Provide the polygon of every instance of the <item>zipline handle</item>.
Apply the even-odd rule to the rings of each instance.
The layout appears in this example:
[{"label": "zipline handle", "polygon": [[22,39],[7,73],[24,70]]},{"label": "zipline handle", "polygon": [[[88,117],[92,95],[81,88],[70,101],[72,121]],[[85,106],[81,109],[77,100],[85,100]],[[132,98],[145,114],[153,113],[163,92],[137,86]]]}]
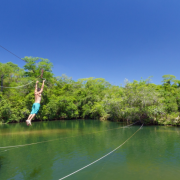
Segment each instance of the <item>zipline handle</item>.
[{"label": "zipline handle", "polygon": [[41,72],[41,79],[43,79],[43,75],[44,69],[42,69]]}]

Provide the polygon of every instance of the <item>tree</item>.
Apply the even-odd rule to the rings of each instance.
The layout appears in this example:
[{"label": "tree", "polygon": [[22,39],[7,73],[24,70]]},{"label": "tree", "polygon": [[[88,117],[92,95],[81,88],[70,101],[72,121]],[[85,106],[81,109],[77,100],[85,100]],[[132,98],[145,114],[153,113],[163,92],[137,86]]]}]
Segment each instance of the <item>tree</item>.
[{"label": "tree", "polygon": [[4,79],[10,76],[10,74],[13,70],[13,69],[8,63],[2,64],[4,63],[0,63],[0,71],[1,81],[0,79],[1,83],[1,91],[3,91],[3,90],[4,82],[3,84]]},{"label": "tree", "polygon": [[[41,73],[42,68],[44,71],[43,77],[49,79],[53,77],[52,70],[53,64],[47,59],[42,58],[38,57],[27,57],[26,55],[26,57],[22,59],[27,62],[26,63],[24,66],[25,71],[26,69],[26,73],[25,73],[27,77],[30,77],[37,78]],[[41,60],[38,62],[36,61]]]},{"label": "tree", "polygon": [[172,82],[176,82],[175,79],[176,81],[176,77],[173,75],[167,74],[169,75],[164,75],[162,76],[163,80],[162,82],[165,84],[166,83],[171,84]]}]

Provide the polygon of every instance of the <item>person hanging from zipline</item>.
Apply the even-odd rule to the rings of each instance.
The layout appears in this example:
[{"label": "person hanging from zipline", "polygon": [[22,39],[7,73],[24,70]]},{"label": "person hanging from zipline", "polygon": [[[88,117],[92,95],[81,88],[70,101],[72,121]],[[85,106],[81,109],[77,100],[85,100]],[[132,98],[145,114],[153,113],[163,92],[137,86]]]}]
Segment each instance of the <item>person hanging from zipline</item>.
[{"label": "person hanging from zipline", "polygon": [[41,88],[37,88],[37,83],[38,85],[39,81],[36,81],[35,90],[34,94],[35,96],[35,102],[32,107],[32,110],[27,120],[26,121],[27,126],[31,125],[31,122],[32,120],[38,112],[40,107],[41,98],[44,86],[44,84],[45,80],[43,80],[42,86]]}]

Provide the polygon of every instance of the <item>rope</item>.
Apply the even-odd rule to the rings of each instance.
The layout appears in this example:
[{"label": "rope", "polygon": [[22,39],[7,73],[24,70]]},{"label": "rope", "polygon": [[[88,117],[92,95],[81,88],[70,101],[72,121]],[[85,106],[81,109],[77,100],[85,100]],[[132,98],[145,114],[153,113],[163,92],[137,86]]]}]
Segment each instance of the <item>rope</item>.
[{"label": "rope", "polygon": [[[65,139],[73,137],[76,137],[80,135],[75,135],[77,136],[72,136],[68,137],[55,139],[51,140],[44,141],[33,143],[21,145],[12,146],[0,147],[0,149],[10,148],[17,147],[21,147],[28,146],[32,145],[39,144],[47,142],[56,141],[56,140]],[[125,128],[129,126],[131,126],[137,123],[137,122],[134,123],[123,127],[110,129],[102,131],[100,131],[92,133],[85,133],[88,134],[95,134],[96,133],[108,131],[116,129]]]},{"label": "rope", "polygon": [[18,88],[26,86],[32,83],[33,82],[35,81],[31,81],[31,82],[25,85],[13,87],[8,87],[0,86],[0,87],[7,88]]},{"label": "rope", "polygon": [[[21,58],[10,51],[1,45],[0,46],[2,48],[16,57],[26,62],[26,61]],[[33,82],[35,81],[31,81],[31,82],[27,84],[22,86],[12,87],[8,87],[0,86],[0,87],[7,88],[17,88],[26,86],[32,83]],[[41,71],[41,75],[35,79],[39,79],[37,78],[41,77],[42,80],[44,78],[42,78],[44,70],[43,68]]]},{"label": "rope", "polygon": [[42,69],[41,74],[41,80],[43,75],[44,70],[45,69]]},{"label": "rope", "polygon": [[142,126],[131,136],[124,142],[116,148],[107,154],[98,159],[87,165],[83,167],[76,171],[75,171],[72,173],[68,175],[63,177],[64,178],[62,178],[58,180],[62,180],[80,171],[86,168],[99,161],[107,156],[111,154],[118,149],[123,145],[137,133],[143,126],[143,123]]},{"label": "rope", "polygon": [[[36,81],[35,79],[34,81],[32,81],[27,84],[20,86],[12,87],[8,87],[0,86],[0,87],[7,88],[19,88],[24,87]],[[40,76],[43,80],[42,76],[43,76],[44,69],[41,70],[41,75],[36,78],[37,80]],[[46,80],[45,78],[44,80]]]},{"label": "rope", "polygon": [[12,150],[17,148],[19,147],[14,147],[16,148],[10,148],[6,150],[0,151],[0,154],[2,152],[6,152],[10,150]]},{"label": "rope", "polygon": [[13,53],[7,49],[0,45],[1,49],[2,48],[16,57],[26,62],[26,61],[21,58]]}]

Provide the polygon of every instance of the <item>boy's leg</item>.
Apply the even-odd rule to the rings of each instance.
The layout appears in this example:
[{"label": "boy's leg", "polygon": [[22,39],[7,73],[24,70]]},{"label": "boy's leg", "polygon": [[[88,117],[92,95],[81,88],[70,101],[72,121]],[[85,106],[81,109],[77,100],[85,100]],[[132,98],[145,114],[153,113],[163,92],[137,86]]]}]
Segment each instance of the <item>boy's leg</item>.
[{"label": "boy's leg", "polygon": [[26,121],[27,126],[30,124],[30,120],[33,115],[34,114],[30,114],[27,120]]},{"label": "boy's leg", "polygon": [[35,116],[37,114],[32,114],[32,115],[29,120],[31,121]]},{"label": "boy's leg", "polygon": [[31,120],[30,119],[33,114],[30,114],[27,120]]},{"label": "boy's leg", "polygon": [[30,114],[28,118],[28,120],[26,120],[26,124],[29,125],[31,125],[31,121],[35,116],[38,112],[40,107],[40,104],[38,103],[34,103],[33,106],[31,113],[32,113],[34,114]]},{"label": "boy's leg", "polygon": [[37,114],[31,114],[28,119],[27,121],[26,119],[26,122],[27,126],[31,125],[31,121],[35,116]]},{"label": "boy's leg", "polygon": [[32,115],[29,120],[31,121],[36,115],[38,113],[40,106],[40,104],[38,103],[34,103],[34,110]]},{"label": "boy's leg", "polygon": [[29,124],[31,125],[31,121],[35,116],[37,114],[32,114],[32,115],[29,120]]},{"label": "boy's leg", "polygon": [[28,126],[29,124],[29,120],[32,115],[31,113],[26,121],[26,125]]},{"label": "boy's leg", "polygon": [[33,115],[32,112],[33,112],[35,107],[33,103],[31,112],[27,120],[26,121],[27,126],[30,125],[30,120]]}]

